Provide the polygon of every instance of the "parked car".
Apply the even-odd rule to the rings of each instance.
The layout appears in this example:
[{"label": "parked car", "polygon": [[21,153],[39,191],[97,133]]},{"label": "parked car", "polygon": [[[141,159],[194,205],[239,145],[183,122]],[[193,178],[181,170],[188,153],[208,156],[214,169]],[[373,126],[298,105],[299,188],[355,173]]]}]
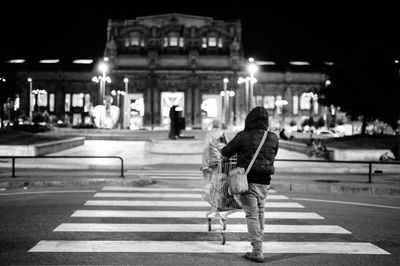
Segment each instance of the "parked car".
[{"label": "parked car", "polygon": [[345,136],[343,134],[330,129],[320,129],[322,130],[317,130],[317,132],[316,133],[321,136],[332,137],[341,137]]}]

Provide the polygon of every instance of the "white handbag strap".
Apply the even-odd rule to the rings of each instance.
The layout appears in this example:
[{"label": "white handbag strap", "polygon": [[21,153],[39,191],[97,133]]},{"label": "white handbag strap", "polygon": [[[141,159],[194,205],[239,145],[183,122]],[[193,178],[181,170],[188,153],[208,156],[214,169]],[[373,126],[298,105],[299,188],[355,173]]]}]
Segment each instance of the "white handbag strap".
[{"label": "white handbag strap", "polygon": [[268,132],[266,131],[264,131],[264,134],[262,139],[249,165],[248,166],[248,167],[245,173],[247,175],[249,172],[253,164],[261,149],[266,139]]}]

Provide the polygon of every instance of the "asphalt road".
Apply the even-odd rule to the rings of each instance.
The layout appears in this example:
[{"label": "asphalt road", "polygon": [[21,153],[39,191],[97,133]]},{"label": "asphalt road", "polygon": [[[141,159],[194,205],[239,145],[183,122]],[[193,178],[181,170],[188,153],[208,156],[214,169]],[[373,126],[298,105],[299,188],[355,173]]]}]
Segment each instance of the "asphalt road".
[{"label": "asphalt road", "polygon": [[[183,211],[189,213],[195,211],[207,211],[208,207],[146,206],[84,205],[93,200],[113,201],[154,202],[188,202],[194,199],[175,197],[179,194],[188,194],[190,188],[200,188],[199,180],[179,180],[159,179],[155,185],[142,187],[140,193],[149,198],[140,198],[137,193],[134,197],[122,195],[130,191],[116,190],[104,190],[100,187],[78,191],[78,188],[60,188],[29,190],[15,189],[0,192],[0,265],[16,264],[53,265],[165,265],[252,265],[241,257],[243,252],[223,253],[203,253],[208,247],[205,242],[214,241],[220,248],[220,234],[207,232],[205,219],[192,217],[168,217],[162,218],[152,217],[95,217],[71,216],[79,210],[121,211],[134,210],[141,214],[162,211]],[[265,236],[266,245],[264,251],[267,265],[400,265],[400,197],[385,197],[299,193],[282,193],[278,192],[270,194],[270,203],[289,202],[299,204],[305,208],[267,208],[267,212],[304,212],[317,214],[324,219],[309,219],[267,218],[267,227],[271,228],[278,224],[286,226],[303,226],[322,225],[335,226],[349,233],[322,233],[317,231],[308,233],[290,232],[267,232]],[[54,247],[57,252],[42,251],[30,252],[38,248],[42,240],[51,241],[100,241],[116,241],[120,244],[126,241],[137,241],[145,247],[150,242],[149,250],[142,252],[124,252],[124,246],[117,246],[115,252],[103,251],[94,252],[96,247],[90,246],[91,251],[81,252],[62,252],[62,243]],[[390,253],[385,255],[357,254],[329,254],[313,250],[304,246],[304,251],[298,252],[292,251],[271,253],[270,248],[274,248],[274,241],[285,242],[318,242],[322,248],[329,243],[340,243],[339,247],[346,247],[346,243],[371,243],[377,250]],[[126,232],[55,231],[61,225],[77,223],[126,224],[141,224],[142,228]],[[204,231],[194,232],[183,232],[183,227],[171,232],[162,231],[166,224],[179,224],[204,225]],[[246,232],[228,232],[225,248],[237,242],[246,242]],[[204,245],[196,246],[195,252],[184,252],[178,241],[197,241]],[[228,229],[237,225],[244,226],[245,219],[228,217]],[[157,189],[176,188],[184,189],[184,192],[158,191],[145,191],[148,187]],[[162,241],[171,241],[165,250],[154,251]],[[148,230],[146,226],[160,223],[159,232]],[[95,197],[96,192],[122,194],[108,197],[103,196]],[[274,199],[273,195],[281,195],[289,197],[283,200]],[[113,248],[105,243],[105,249]],[[169,199],[165,194],[173,195]],[[194,201],[202,202],[200,198]],[[361,249],[361,253],[368,251]]]}]

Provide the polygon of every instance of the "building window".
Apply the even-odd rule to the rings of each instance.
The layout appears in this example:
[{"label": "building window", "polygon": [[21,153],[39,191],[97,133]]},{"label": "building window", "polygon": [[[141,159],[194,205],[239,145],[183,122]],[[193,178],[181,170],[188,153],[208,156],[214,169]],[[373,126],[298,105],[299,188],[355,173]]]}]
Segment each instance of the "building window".
[{"label": "building window", "polygon": [[34,111],[34,108],[36,104],[36,98],[35,94],[32,93],[30,99],[32,104],[31,105],[31,111]]},{"label": "building window", "polygon": [[84,107],[84,112],[89,112],[91,108],[90,95],[91,94],[85,94],[84,99],[85,104]]},{"label": "building window", "polygon": [[139,46],[139,37],[135,36],[131,37],[131,43],[130,41],[131,46]]},{"label": "building window", "polygon": [[65,112],[70,112],[71,100],[71,94],[67,93],[66,95],[65,93]]},{"label": "building window", "polygon": [[275,105],[274,103],[275,101],[275,97],[273,96],[264,96],[264,108],[269,109],[274,109]]},{"label": "building window", "polygon": [[79,113],[74,113],[73,116],[73,120],[72,124],[75,125],[81,124],[82,122],[82,115]]},{"label": "building window", "polygon": [[179,47],[184,47],[184,38],[180,37],[179,40]]},{"label": "building window", "polygon": [[[276,114],[282,114],[282,110],[283,110],[282,104],[278,104],[277,106],[276,104]],[[277,102],[281,102],[282,101],[282,97],[283,96],[280,95],[276,96],[276,100]]]},{"label": "building window", "polygon": [[131,32],[126,38],[124,41],[124,46],[127,47],[144,47],[145,45],[145,39],[141,32]]},{"label": "building window", "polygon": [[84,103],[83,105],[84,99],[84,94],[82,93],[78,93],[80,94],[73,94],[72,97],[72,106],[75,107],[83,107]]},{"label": "building window", "polygon": [[294,97],[293,95],[293,114],[296,115],[299,113],[299,98],[296,94]]},{"label": "building window", "polygon": [[255,103],[257,106],[261,106],[263,101],[263,96],[261,95],[256,95],[255,98]]},{"label": "building window", "polygon": [[223,47],[223,43],[222,38],[218,38],[218,47],[221,48]]},{"label": "building window", "polygon": [[169,40],[169,46],[178,46],[178,38],[176,37],[170,37]]},{"label": "building window", "polygon": [[38,106],[46,107],[48,104],[48,100],[47,96],[48,98],[47,94],[45,94],[39,93],[38,96]]},{"label": "building window", "polygon": [[12,110],[17,111],[20,107],[20,98],[18,94],[17,93],[14,104],[14,109]]},{"label": "building window", "polygon": [[167,47],[168,45],[168,38],[166,37],[164,37],[163,47]]},{"label": "building window", "polygon": [[55,95],[54,93],[50,93],[49,96],[49,110],[50,112],[54,112],[55,106]]},{"label": "building window", "polygon": [[314,100],[313,101],[313,110],[314,114],[318,114],[319,107],[318,103],[317,98]]},{"label": "building window", "polygon": [[208,40],[208,46],[212,47],[216,47],[217,45],[217,38],[215,37],[209,37]]},{"label": "building window", "polygon": [[207,38],[202,38],[202,48],[207,48]]},{"label": "building window", "polygon": [[300,101],[300,109],[303,110],[310,110],[311,106],[310,101],[310,99],[304,92],[301,96]]}]

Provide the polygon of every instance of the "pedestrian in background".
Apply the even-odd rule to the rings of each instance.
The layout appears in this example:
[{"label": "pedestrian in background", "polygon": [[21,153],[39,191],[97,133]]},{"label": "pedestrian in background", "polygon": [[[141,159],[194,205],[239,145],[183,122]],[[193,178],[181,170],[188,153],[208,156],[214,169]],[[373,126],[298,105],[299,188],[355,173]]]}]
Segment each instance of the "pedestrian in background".
[{"label": "pedestrian in background", "polygon": [[177,105],[173,105],[172,107],[171,105],[169,112],[170,122],[170,126],[169,139],[178,139],[178,131],[177,129],[178,117],[176,109],[178,107]]},{"label": "pedestrian in background", "polygon": [[263,262],[264,258],[263,253],[263,237],[265,220],[264,215],[265,203],[270,187],[271,175],[274,174],[274,163],[275,157],[278,151],[278,139],[277,135],[269,131],[268,116],[267,108],[259,107],[254,107],[246,117],[244,130],[240,132],[221,150],[222,155],[226,157],[231,157],[237,154],[237,167],[247,168],[261,141],[265,131],[268,131],[267,137],[250,171],[247,176],[249,187],[248,192],[238,195],[244,211],[246,215],[247,226],[251,245],[252,245],[252,252],[245,253],[245,258],[257,262]]}]

